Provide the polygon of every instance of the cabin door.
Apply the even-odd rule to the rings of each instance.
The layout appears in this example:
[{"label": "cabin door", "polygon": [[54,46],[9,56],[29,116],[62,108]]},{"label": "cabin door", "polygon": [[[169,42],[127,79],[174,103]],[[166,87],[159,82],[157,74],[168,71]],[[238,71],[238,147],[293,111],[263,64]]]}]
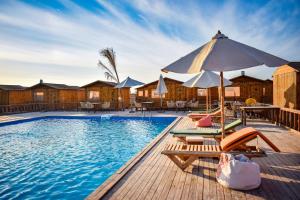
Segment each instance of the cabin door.
[{"label": "cabin door", "polygon": [[261,90],[262,88],[258,86],[252,86],[251,88],[251,92],[250,94],[252,98],[256,99],[257,102],[262,102],[262,92]]},{"label": "cabin door", "polygon": [[59,105],[58,106],[59,101],[58,100],[58,96],[57,91],[53,90],[49,90],[48,93],[48,101],[50,109],[55,110],[57,109]]}]

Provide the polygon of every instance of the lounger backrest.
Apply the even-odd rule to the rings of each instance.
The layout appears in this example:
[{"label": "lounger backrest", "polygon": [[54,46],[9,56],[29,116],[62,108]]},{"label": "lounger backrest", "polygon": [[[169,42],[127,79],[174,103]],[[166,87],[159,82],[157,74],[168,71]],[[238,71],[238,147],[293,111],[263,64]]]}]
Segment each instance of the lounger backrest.
[{"label": "lounger backrest", "polygon": [[[253,138],[257,137],[258,131],[251,127],[247,127],[233,133],[225,137],[220,143],[220,145],[223,151],[232,150],[234,146],[239,145],[240,145],[240,141],[241,141],[245,139],[248,141],[252,140]],[[247,141],[243,141],[244,143]]]},{"label": "lounger backrest", "polygon": [[216,107],[218,108],[211,109],[210,112],[212,113],[217,111],[220,110],[220,107]]},{"label": "lounger backrest", "polygon": [[221,113],[221,109],[219,109],[215,111],[210,114],[211,115],[217,115]]}]

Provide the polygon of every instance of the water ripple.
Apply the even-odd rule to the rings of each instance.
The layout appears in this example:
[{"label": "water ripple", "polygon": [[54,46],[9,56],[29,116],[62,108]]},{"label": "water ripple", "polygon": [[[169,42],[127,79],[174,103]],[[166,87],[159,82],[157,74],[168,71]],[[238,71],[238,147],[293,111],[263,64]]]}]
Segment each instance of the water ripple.
[{"label": "water ripple", "polygon": [[134,120],[118,119],[105,120],[85,119],[45,119],[4,127],[0,127],[0,199],[82,199],[95,189],[126,162],[139,151],[167,126],[174,119],[156,120],[142,120],[138,119]]}]

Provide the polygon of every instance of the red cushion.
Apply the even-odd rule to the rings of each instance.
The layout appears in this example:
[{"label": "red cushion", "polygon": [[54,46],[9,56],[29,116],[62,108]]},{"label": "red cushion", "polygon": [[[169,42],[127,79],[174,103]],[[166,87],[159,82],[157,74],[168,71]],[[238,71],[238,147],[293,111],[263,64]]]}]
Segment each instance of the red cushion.
[{"label": "red cushion", "polygon": [[210,115],[208,115],[204,117],[197,121],[196,124],[197,127],[208,127],[212,126],[212,119]]}]

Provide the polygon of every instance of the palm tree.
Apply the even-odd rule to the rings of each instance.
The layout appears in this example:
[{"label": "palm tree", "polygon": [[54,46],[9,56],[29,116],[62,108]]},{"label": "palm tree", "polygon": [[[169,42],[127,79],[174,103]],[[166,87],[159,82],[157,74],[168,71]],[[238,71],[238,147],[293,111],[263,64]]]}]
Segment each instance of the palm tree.
[{"label": "palm tree", "polygon": [[[100,60],[98,60],[98,66],[102,68],[104,70],[104,74],[107,80],[110,80],[116,82],[118,85],[120,82],[119,77],[116,64],[116,56],[114,50],[111,48],[106,48],[104,49],[103,49],[99,52],[101,57],[105,58],[108,62],[107,61],[108,65],[106,65]],[[120,89],[118,89],[118,100],[121,98],[120,93]],[[120,106],[123,108],[123,105]]]},{"label": "palm tree", "polygon": [[104,49],[99,52],[100,54],[100,56],[105,57],[103,58],[107,59],[109,66],[105,65],[100,59],[98,62],[98,66],[105,70],[104,74],[107,80],[111,80],[117,83],[117,84],[120,83],[118,74],[117,70],[116,61],[116,56],[114,50],[111,48],[107,48],[105,49]]}]

